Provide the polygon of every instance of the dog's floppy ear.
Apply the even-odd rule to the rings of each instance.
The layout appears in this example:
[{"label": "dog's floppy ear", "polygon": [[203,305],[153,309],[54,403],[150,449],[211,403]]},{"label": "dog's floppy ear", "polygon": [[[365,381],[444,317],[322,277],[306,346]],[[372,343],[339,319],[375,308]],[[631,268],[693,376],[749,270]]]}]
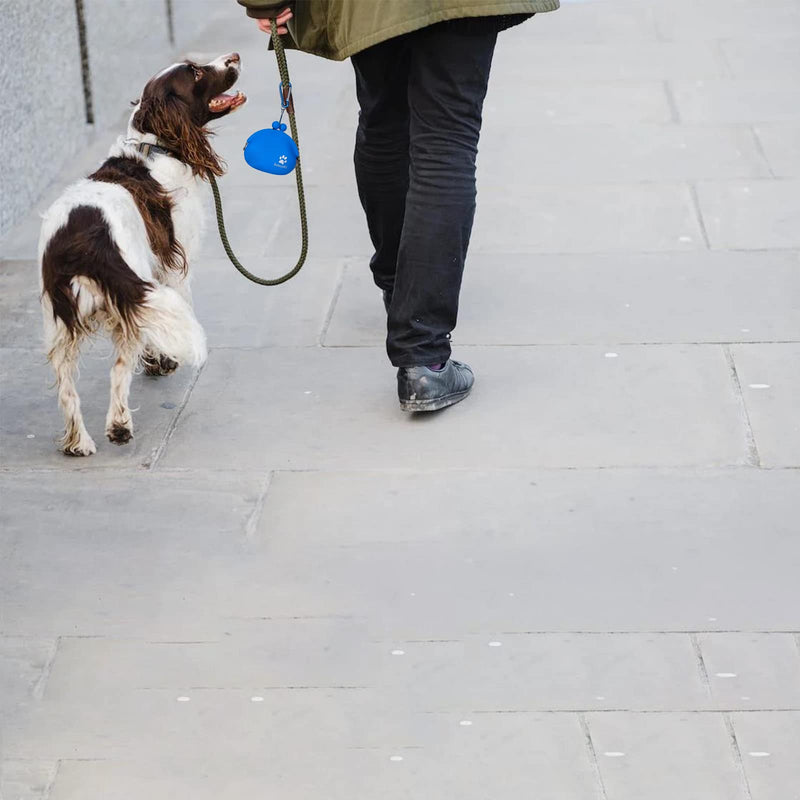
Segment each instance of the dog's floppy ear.
[{"label": "dog's floppy ear", "polygon": [[132,122],[139,131],[152,133],[190,167],[194,174],[207,178],[210,174],[221,176],[224,172],[224,167],[209,143],[210,132],[193,122],[188,105],[174,93],[144,96]]}]

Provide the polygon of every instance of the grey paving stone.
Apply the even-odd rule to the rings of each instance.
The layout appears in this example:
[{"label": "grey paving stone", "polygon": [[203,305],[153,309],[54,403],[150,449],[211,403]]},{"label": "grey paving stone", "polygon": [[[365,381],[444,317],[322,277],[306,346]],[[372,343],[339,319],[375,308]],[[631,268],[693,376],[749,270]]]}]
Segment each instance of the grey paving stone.
[{"label": "grey paving stone", "polygon": [[[652,81],[601,82],[595,79],[584,82],[557,84],[551,81],[536,83],[523,83],[515,78],[499,78],[494,73],[484,106],[484,119],[501,121],[508,125],[522,124],[540,126],[554,124],[560,127],[567,124],[662,124],[671,122],[673,114],[662,82]],[[535,158],[535,151],[530,155]]]},{"label": "grey paving stone", "polygon": [[800,466],[800,425],[797,419],[796,400],[800,387],[797,365],[800,361],[800,346],[793,344],[780,344],[762,345],[752,344],[733,347],[733,353],[757,445],[763,466]]},{"label": "grey paving stone", "polygon": [[721,249],[744,249],[791,248],[800,247],[800,212],[795,201],[800,191],[800,180],[755,180],[745,182],[737,181],[713,183],[707,182],[698,185],[698,195],[701,209],[712,248]]},{"label": "grey paving stone", "polygon": [[697,40],[741,38],[749,37],[759,41],[796,37],[800,23],[800,9],[789,0],[764,0],[757,4],[737,0],[733,3],[726,0],[674,0],[668,3],[650,3],[660,33],[667,40]]},{"label": "grey paving stone", "polygon": [[481,192],[471,243],[471,253],[543,252],[552,253],[574,253],[664,251],[685,251],[705,248],[688,187],[670,184],[596,185],[582,186],[534,186],[514,192],[488,187]]},{"label": "grey paving stone", "polygon": [[[469,726],[459,725],[459,716],[429,715],[414,722],[416,736],[369,748],[348,748],[333,740],[312,747],[300,740],[294,753],[282,754],[280,761],[262,756],[235,759],[232,763],[214,756],[200,763],[194,758],[174,762],[148,761],[65,762],[62,766],[52,797],[57,800],[102,798],[106,800],[125,800],[142,797],[169,798],[190,790],[192,798],[232,798],[255,796],[343,800],[355,795],[399,800],[410,796],[460,797],[475,800],[489,796],[509,800],[535,789],[537,797],[553,800],[569,796],[596,800],[600,797],[577,720],[569,715],[523,715],[482,715]],[[422,746],[418,745],[420,729],[435,731]],[[263,716],[264,704],[258,705],[254,717]]]},{"label": "grey paving stone", "polygon": [[[800,330],[800,283],[797,254],[791,251],[754,253],[697,251],[693,253],[593,255],[471,255],[466,266],[455,339],[456,344],[597,344],[650,342],[753,341],[786,341],[797,337]],[[324,341],[327,346],[379,346],[385,339],[385,311],[366,264],[356,262],[349,264]],[[721,295],[727,300],[724,305],[717,303]]]},{"label": "grey paving stone", "polygon": [[[583,184],[590,182],[632,182],[769,177],[770,171],[751,130],[738,127],[635,124],[616,125],[509,124],[506,119],[489,117],[483,127],[478,165],[478,191],[488,186],[524,187],[532,183]],[[556,116],[546,122],[559,123]]]},{"label": "grey paving stone", "polygon": [[514,46],[498,46],[492,66],[493,80],[504,83],[517,84],[528,82],[563,82],[587,80],[656,80],[680,78],[726,78],[725,65],[709,43],[703,41],[669,42],[605,42],[600,44],[548,42],[544,26],[537,31],[538,39],[533,37],[534,25],[527,29],[531,35],[526,38],[516,37]]},{"label": "grey paving stone", "polygon": [[[446,642],[424,641],[396,642],[370,639],[370,624],[345,619],[253,621],[219,641],[187,643],[76,639],[62,641],[47,686],[48,703],[98,700],[102,696],[140,689],[188,690],[197,687],[235,688],[249,686],[262,690],[291,687],[365,687],[382,690],[408,708],[423,711],[460,711],[578,710],[589,708],[669,709],[707,706],[708,699],[689,637],[684,634],[595,635],[591,634],[504,634],[501,647],[489,645],[485,634]],[[101,675],[86,670],[86,664],[103,664]]]},{"label": "grey paving stone", "polygon": [[39,302],[38,267],[35,261],[25,260],[21,261],[0,261],[0,342],[6,347],[41,348],[41,307]]},{"label": "grey paving stone", "polygon": [[56,646],[55,640],[35,639],[20,637],[9,637],[0,635],[0,685],[3,689],[0,699],[0,717],[4,710],[11,709],[28,701],[40,694],[47,677]]},{"label": "grey paving stone", "polygon": [[798,800],[800,796],[800,762],[797,757],[800,747],[800,711],[732,714],[734,728],[740,749],[753,800]]},{"label": "grey paving stone", "polygon": [[[250,282],[238,273],[228,260],[204,260],[192,285],[196,314],[205,330],[210,347],[267,347],[279,345],[294,346],[312,346],[318,343],[343,266],[343,260],[310,258],[296,278],[280,287],[261,287]],[[261,259],[246,266],[266,278],[278,277],[294,266],[284,259]]]},{"label": "grey paving stone", "polygon": [[142,374],[134,375],[130,397],[134,426],[134,440],[123,447],[108,443],[104,433],[109,394],[110,344],[100,339],[93,348],[87,346],[82,359],[78,387],[85,423],[98,448],[97,453],[89,458],[68,458],[58,451],[57,442],[65,429],[53,386],[53,374],[41,349],[0,349],[0,466],[53,467],[62,470],[96,469],[116,465],[138,465],[149,459],[159,446],[171,423],[193,378],[192,370],[183,368],[173,375],[163,378],[149,378]]},{"label": "grey paving stone", "polygon": [[800,14],[794,19],[794,35],[788,38],[773,39],[775,38],[756,39],[749,35],[736,39],[721,42],[720,46],[734,77],[747,79],[760,77],[771,78],[777,75],[797,75],[800,71]]},{"label": "grey paving stone", "polygon": [[588,715],[588,723],[609,800],[631,800],[646,797],[650,800],[672,800],[678,796],[686,800],[746,800],[746,790],[734,757],[734,753],[722,714],[652,714],[630,715],[613,713]]},{"label": "grey paving stone", "polygon": [[430,472],[419,473],[282,473],[275,475],[254,540],[262,543],[266,560],[251,564],[252,577],[238,579],[241,606],[258,616],[337,615],[365,619],[377,638],[402,642],[418,639],[458,639],[469,633],[502,639],[503,631],[799,630],[796,596],[794,509],[800,475],[795,471],[696,471]]},{"label": "grey paving stone", "polygon": [[755,131],[764,147],[769,164],[776,175],[782,177],[800,177],[800,124],[784,123],[756,125]]},{"label": "grey paving stone", "polygon": [[800,117],[800,87],[786,76],[758,79],[722,80],[676,81],[671,84],[681,121],[685,123],[742,124],[782,121],[797,121]]},{"label": "grey paving stone", "polygon": [[221,631],[216,610],[221,592],[235,599],[235,587],[224,578],[228,565],[247,560],[246,522],[256,506],[263,481],[257,476],[148,475],[140,474],[67,473],[63,472],[3,478],[3,527],[13,540],[11,555],[0,563],[1,634],[41,638],[63,635],[121,635],[168,639],[203,638],[198,632]]},{"label": "grey paving stone", "polygon": [[[343,469],[552,466],[736,464],[744,459],[744,431],[723,352],[715,347],[630,347],[610,359],[601,348],[460,348],[459,355],[475,366],[478,377],[474,396],[444,416],[419,420],[403,415],[396,404],[392,371],[382,364],[384,355],[373,349],[283,349],[212,352],[162,461],[171,467]],[[267,415],[259,401],[266,373],[281,391],[271,395],[272,409]],[[521,384],[512,376],[525,373],[542,376],[531,384]],[[217,413],[220,396],[225,396],[227,415]],[[582,375],[580,392],[575,391],[574,374]],[[516,422],[524,417],[531,423],[522,429]]]},{"label": "grey paving stone", "polygon": [[739,708],[743,706],[760,709],[793,707],[800,710],[800,651],[794,634],[718,633],[706,633],[698,636],[713,695],[720,708]]},{"label": "grey paving stone", "polygon": [[51,787],[55,779],[58,767],[57,762],[21,761],[4,760],[0,759],[0,796],[6,800],[49,800]]}]

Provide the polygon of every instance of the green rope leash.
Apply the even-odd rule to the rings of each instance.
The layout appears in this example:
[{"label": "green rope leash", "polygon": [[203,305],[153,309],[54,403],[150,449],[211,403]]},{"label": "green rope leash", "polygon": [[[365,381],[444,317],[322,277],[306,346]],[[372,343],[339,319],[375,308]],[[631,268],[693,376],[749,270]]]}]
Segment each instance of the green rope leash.
[{"label": "green rope leash", "polygon": [[[301,269],[306,259],[308,248],[308,227],[300,158],[298,157],[295,168],[301,227],[301,251],[297,264],[293,269],[282,276],[274,279],[266,279],[255,275],[246,269],[238,260],[231,247],[226,233],[220,192],[214,176],[208,175],[214,197],[216,216],[221,242],[230,261],[243,276],[255,283],[266,286],[273,286],[283,284],[295,276]],[[299,143],[293,101],[288,94],[290,83],[287,61],[282,40],[278,34],[276,21],[272,19],[271,24],[271,37],[277,60],[280,77],[284,87],[285,99],[289,104],[287,109],[292,137],[299,150]]]}]

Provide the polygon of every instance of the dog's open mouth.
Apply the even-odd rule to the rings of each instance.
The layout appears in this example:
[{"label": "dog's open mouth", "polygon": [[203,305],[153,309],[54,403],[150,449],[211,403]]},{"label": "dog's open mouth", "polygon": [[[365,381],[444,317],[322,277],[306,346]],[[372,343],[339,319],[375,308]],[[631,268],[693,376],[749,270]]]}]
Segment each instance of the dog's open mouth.
[{"label": "dog's open mouth", "polygon": [[220,113],[228,111],[233,111],[245,103],[247,98],[242,92],[238,91],[235,94],[223,93],[213,98],[208,105],[211,112],[216,113]]}]

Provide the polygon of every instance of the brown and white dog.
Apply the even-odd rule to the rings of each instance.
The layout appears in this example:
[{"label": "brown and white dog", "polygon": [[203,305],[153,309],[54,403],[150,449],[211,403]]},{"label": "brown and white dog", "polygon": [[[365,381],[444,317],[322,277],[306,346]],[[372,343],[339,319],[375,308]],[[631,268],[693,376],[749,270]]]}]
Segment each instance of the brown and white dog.
[{"label": "brown and white dog", "polygon": [[207,124],[228,114],[247,100],[241,93],[227,94],[240,74],[240,57],[234,52],[203,66],[188,61],[170,66],[148,81],[130,119],[127,135],[118,139],[104,164],[93,174],[69,187],[44,215],[39,245],[45,342],[48,358],[55,372],[58,398],[66,422],[61,447],[65,453],[77,456],[91,455],[97,449],[83,422],[75,381],[80,347],[85,338],[102,329],[109,333],[115,349],[111,378],[111,400],[106,422],[106,435],[111,442],[124,445],[132,438],[132,421],[128,401],[132,373],[140,362],[149,374],[168,375],[182,363],[199,366],[206,358],[205,335],[193,312],[188,277],[189,265],[198,250],[204,226],[203,192],[208,175],[221,175],[224,167],[210,145]]}]

